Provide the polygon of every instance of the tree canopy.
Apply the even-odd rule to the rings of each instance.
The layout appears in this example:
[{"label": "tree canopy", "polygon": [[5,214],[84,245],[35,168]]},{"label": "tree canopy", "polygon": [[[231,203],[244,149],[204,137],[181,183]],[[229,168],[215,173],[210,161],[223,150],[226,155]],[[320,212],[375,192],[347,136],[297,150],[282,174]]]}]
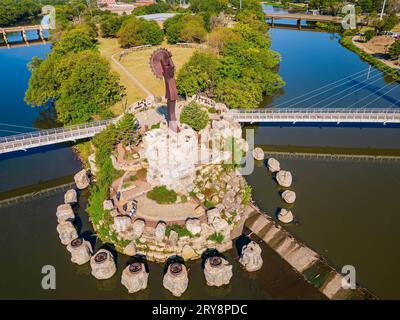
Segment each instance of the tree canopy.
[{"label": "tree canopy", "polygon": [[180,14],[166,20],[164,24],[165,31],[168,42],[173,44],[180,42],[195,42],[199,43],[204,41],[207,34],[203,17],[199,15]]},{"label": "tree canopy", "polygon": [[244,2],[249,14],[250,20],[238,13],[237,22],[233,28],[223,27],[217,27],[208,35],[208,44],[211,52],[196,52],[191,58],[180,70],[177,77],[177,86],[179,94],[190,96],[197,93],[202,93],[213,97],[217,100],[225,103],[232,108],[257,108],[265,95],[270,95],[285,84],[278,74],[276,69],[280,61],[280,55],[270,49],[271,43],[269,36],[266,32],[266,25],[263,21],[263,17],[259,15],[260,3],[248,0]]},{"label": "tree canopy", "polygon": [[150,21],[143,19],[138,19],[134,17],[131,17],[123,23],[121,28],[117,33],[121,47],[126,48],[136,46],[149,44],[152,45],[158,45],[163,41],[164,35],[163,31],[158,25],[155,21]]},{"label": "tree canopy", "polygon": [[110,115],[107,107],[117,102],[120,98],[121,89],[118,83],[118,77],[110,71],[110,67],[108,61],[100,55],[96,48],[94,41],[87,33],[78,28],[64,33],[60,41],[56,44],[53,52],[44,60],[34,59],[30,66],[32,70],[32,74],[29,83],[28,89],[25,95],[25,101],[29,104],[35,106],[41,106],[49,102],[54,103],[59,121],[65,124],[74,124],[89,121],[96,115],[105,117]]},{"label": "tree canopy", "polygon": [[400,55],[400,40],[396,40],[390,47],[388,52],[391,58],[392,59],[394,60],[399,59]]},{"label": "tree canopy", "polygon": [[205,128],[207,125],[209,119],[207,111],[203,110],[201,106],[196,103],[192,102],[182,108],[183,109],[180,116],[180,122],[188,125],[194,129],[194,130],[199,131]]}]

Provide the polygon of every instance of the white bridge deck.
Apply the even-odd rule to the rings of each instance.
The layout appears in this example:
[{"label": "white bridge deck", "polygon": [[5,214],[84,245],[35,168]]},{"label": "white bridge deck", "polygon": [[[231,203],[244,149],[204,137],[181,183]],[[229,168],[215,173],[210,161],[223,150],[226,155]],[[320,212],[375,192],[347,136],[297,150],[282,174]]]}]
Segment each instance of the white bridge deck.
[{"label": "white bridge deck", "polygon": [[229,110],[229,114],[235,119],[241,122],[247,122],[251,123],[262,122],[287,122],[291,123],[304,122],[317,122],[346,123],[379,123],[383,124],[390,123],[400,123],[400,108],[375,109],[363,108],[337,108],[333,109],[329,108],[261,108],[257,109],[233,109]]},{"label": "white bridge deck", "polygon": [[[271,108],[269,109],[263,108],[257,109],[237,109],[229,110],[227,113],[240,122],[258,123],[263,122],[286,122],[290,123],[305,122],[317,122],[346,123],[378,123],[382,124],[391,123],[400,123],[400,108],[378,109],[368,109],[344,108],[340,109],[320,108]],[[82,139],[89,138],[100,132],[109,124],[115,122],[118,118],[114,119],[94,122],[72,126],[38,131],[30,133],[9,136],[0,138],[0,154],[16,151],[25,150],[32,148]]]},{"label": "white bridge deck", "polygon": [[21,134],[3,137],[0,138],[0,154],[16,151],[25,150],[32,148],[49,145],[93,137],[96,134],[103,130],[106,126],[114,121],[114,120],[108,120],[93,122],[72,126],[37,131],[31,133]]}]

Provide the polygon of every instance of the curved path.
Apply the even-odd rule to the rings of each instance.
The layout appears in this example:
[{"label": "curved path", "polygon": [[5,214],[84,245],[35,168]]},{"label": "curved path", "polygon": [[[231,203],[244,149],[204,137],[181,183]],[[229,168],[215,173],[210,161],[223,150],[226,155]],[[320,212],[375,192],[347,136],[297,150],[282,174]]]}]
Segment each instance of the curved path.
[{"label": "curved path", "polygon": [[128,77],[128,78],[148,96],[155,95],[145,87],[135,76],[130,73],[128,69],[123,66],[115,57],[115,56],[120,55],[120,52],[117,53],[112,55],[111,58],[112,62],[116,64]]}]

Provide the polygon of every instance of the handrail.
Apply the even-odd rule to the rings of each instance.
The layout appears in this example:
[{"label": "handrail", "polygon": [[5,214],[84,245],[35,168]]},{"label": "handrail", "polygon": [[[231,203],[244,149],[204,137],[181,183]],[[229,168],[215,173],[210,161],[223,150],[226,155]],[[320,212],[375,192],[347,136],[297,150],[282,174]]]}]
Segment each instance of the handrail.
[{"label": "handrail", "polygon": [[86,129],[102,127],[111,123],[116,120],[113,119],[109,120],[104,120],[75,125],[71,126],[54,128],[50,129],[35,131],[37,132],[26,133],[4,137],[0,137],[0,143],[9,142],[39,138],[52,135],[61,134],[73,131],[77,131]]}]

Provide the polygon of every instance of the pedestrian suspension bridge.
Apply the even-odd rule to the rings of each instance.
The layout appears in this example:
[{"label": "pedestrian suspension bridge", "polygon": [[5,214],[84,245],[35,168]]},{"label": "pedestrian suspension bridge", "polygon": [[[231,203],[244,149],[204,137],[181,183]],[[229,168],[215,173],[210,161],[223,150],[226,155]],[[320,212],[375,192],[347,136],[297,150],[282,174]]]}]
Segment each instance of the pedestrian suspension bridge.
[{"label": "pedestrian suspension bridge", "polygon": [[[238,121],[244,123],[270,123],[274,122],[287,123],[311,122],[332,123],[374,123],[384,125],[388,123],[396,124],[400,123],[400,109],[395,108],[381,109],[367,109],[345,108],[341,109],[321,108],[269,108],[267,109],[261,108],[259,109],[237,110],[229,110],[228,114]],[[32,148],[67,142],[75,141],[92,137],[101,131],[108,125],[116,121],[116,119],[111,119],[72,126],[36,131],[34,132],[8,136],[0,138],[0,154],[23,150],[25,151]]]}]

